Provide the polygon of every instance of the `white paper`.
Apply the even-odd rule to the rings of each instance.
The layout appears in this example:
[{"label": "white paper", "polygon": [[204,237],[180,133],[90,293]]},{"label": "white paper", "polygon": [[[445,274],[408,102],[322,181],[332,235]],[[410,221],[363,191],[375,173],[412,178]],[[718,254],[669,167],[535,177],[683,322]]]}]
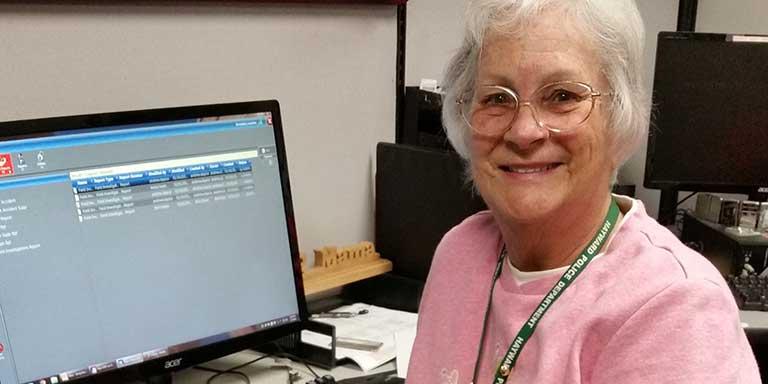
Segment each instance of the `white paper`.
[{"label": "white paper", "polygon": [[396,354],[397,376],[404,379],[406,378],[412,349],[415,340],[416,332],[416,327],[412,328],[395,331]]},{"label": "white paper", "polygon": [[438,92],[438,84],[437,80],[431,79],[421,79],[420,84],[420,89],[425,91],[434,92]]},{"label": "white paper", "polygon": [[763,36],[741,35],[732,35],[731,38],[733,42],[740,42],[763,43],[768,43],[768,38],[767,36]]},{"label": "white paper", "polygon": [[[336,336],[356,338],[382,342],[382,346],[377,351],[366,351],[336,347],[336,359],[350,358],[364,371],[369,371],[397,357],[397,350],[395,340],[395,333],[401,331],[415,330],[417,321],[417,314],[408,312],[393,310],[361,303],[351,305],[338,308],[333,311],[338,312],[357,312],[363,309],[367,309],[369,313],[349,318],[321,318],[313,320],[336,326]],[[329,349],[327,340],[312,332],[302,331],[302,340],[306,343]]]}]

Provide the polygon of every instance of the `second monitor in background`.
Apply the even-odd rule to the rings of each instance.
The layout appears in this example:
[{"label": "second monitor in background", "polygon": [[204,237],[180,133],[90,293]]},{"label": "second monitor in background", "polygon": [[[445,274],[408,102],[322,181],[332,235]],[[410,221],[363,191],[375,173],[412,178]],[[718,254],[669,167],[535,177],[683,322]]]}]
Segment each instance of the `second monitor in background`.
[{"label": "second monitor in background", "polygon": [[[676,32],[661,32],[658,37],[658,47],[653,91],[655,111],[655,124],[651,126],[647,153],[644,186],[666,190],[702,191],[750,194],[750,200],[765,200],[768,190],[768,111],[768,74],[765,70],[765,64],[768,60],[768,36],[754,36]],[[668,219],[673,216],[677,196],[675,192],[669,199],[663,196],[659,219]]]}]

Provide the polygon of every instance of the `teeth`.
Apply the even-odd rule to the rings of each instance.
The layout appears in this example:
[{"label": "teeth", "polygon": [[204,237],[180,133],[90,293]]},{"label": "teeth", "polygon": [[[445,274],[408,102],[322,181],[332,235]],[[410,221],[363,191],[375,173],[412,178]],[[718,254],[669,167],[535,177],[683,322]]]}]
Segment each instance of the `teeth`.
[{"label": "teeth", "polygon": [[522,173],[524,174],[542,172],[544,171],[548,168],[529,169],[514,169],[513,167],[512,171],[516,173]]},{"label": "teeth", "polygon": [[550,166],[549,166],[541,168],[534,168],[536,169],[530,168],[509,168],[511,172],[523,174],[528,174],[540,172],[543,172],[551,169],[554,168],[554,165]]}]

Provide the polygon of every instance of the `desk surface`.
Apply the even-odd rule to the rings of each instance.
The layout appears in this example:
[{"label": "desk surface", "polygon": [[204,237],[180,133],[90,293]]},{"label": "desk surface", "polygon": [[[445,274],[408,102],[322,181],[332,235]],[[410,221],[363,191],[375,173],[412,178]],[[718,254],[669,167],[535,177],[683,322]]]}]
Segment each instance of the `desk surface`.
[{"label": "desk surface", "polygon": [[726,226],[699,218],[692,212],[686,210],[686,215],[697,222],[710,228],[722,234],[737,243],[743,246],[768,246],[768,236],[761,234],[757,234],[746,236],[739,236],[729,231]]},{"label": "desk surface", "polygon": [[760,311],[740,311],[740,316],[741,322],[747,324],[747,328],[755,328],[768,329],[768,312]]},{"label": "desk surface", "polygon": [[[284,364],[276,364],[273,358],[267,358],[238,370],[249,376],[252,383],[267,384],[289,384],[287,369]],[[396,368],[394,360],[382,366],[369,372],[363,372],[353,364],[339,366],[330,371],[313,366],[312,367],[320,376],[331,373],[337,380],[393,370]],[[258,352],[247,350],[203,364],[204,367],[223,370],[242,364],[261,356]],[[207,379],[215,373],[192,369],[186,369],[174,374],[174,384],[205,384]],[[301,379],[293,382],[296,384],[302,384],[315,378],[303,364],[286,360],[286,364],[300,373]],[[244,384],[243,378],[232,375],[223,375],[214,380],[212,384]]]}]

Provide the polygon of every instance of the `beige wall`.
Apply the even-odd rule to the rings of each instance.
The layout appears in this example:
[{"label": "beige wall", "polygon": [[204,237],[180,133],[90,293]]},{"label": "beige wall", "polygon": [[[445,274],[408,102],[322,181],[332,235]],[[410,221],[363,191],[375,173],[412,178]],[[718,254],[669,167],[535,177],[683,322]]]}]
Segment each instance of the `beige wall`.
[{"label": "beige wall", "polygon": [[699,0],[696,30],[700,32],[734,33],[755,34],[764,34],[768,35],[768,1],[764,0],[738,0],[734,1],[714,0]]},{"label": "beige wall", "polygon": [[37,5],[0,4],[0,50],[4,61],[0,68],[0,120],[6,120],[110,111],[276,98],[281,102],[300,247],[305,252],[323,244],[345,244],[373,238],[372,176],[371,165],[376,142],[394,140],[394,100],[396,9],[391,6],[344,6],[272,5],[237,3],[227,5],[145,6],[117,5],[101,6],[61,5],[46,1]]},{"label": "beige wall", "polygon": [[413,0],[408,3],[407,16],[406,50],[407,54],[406,65],[406,85],[419,85],[420,80],[424,78],[442,80],[444,67],[461,42],[463,27],[463,18],[466,0]]}]

